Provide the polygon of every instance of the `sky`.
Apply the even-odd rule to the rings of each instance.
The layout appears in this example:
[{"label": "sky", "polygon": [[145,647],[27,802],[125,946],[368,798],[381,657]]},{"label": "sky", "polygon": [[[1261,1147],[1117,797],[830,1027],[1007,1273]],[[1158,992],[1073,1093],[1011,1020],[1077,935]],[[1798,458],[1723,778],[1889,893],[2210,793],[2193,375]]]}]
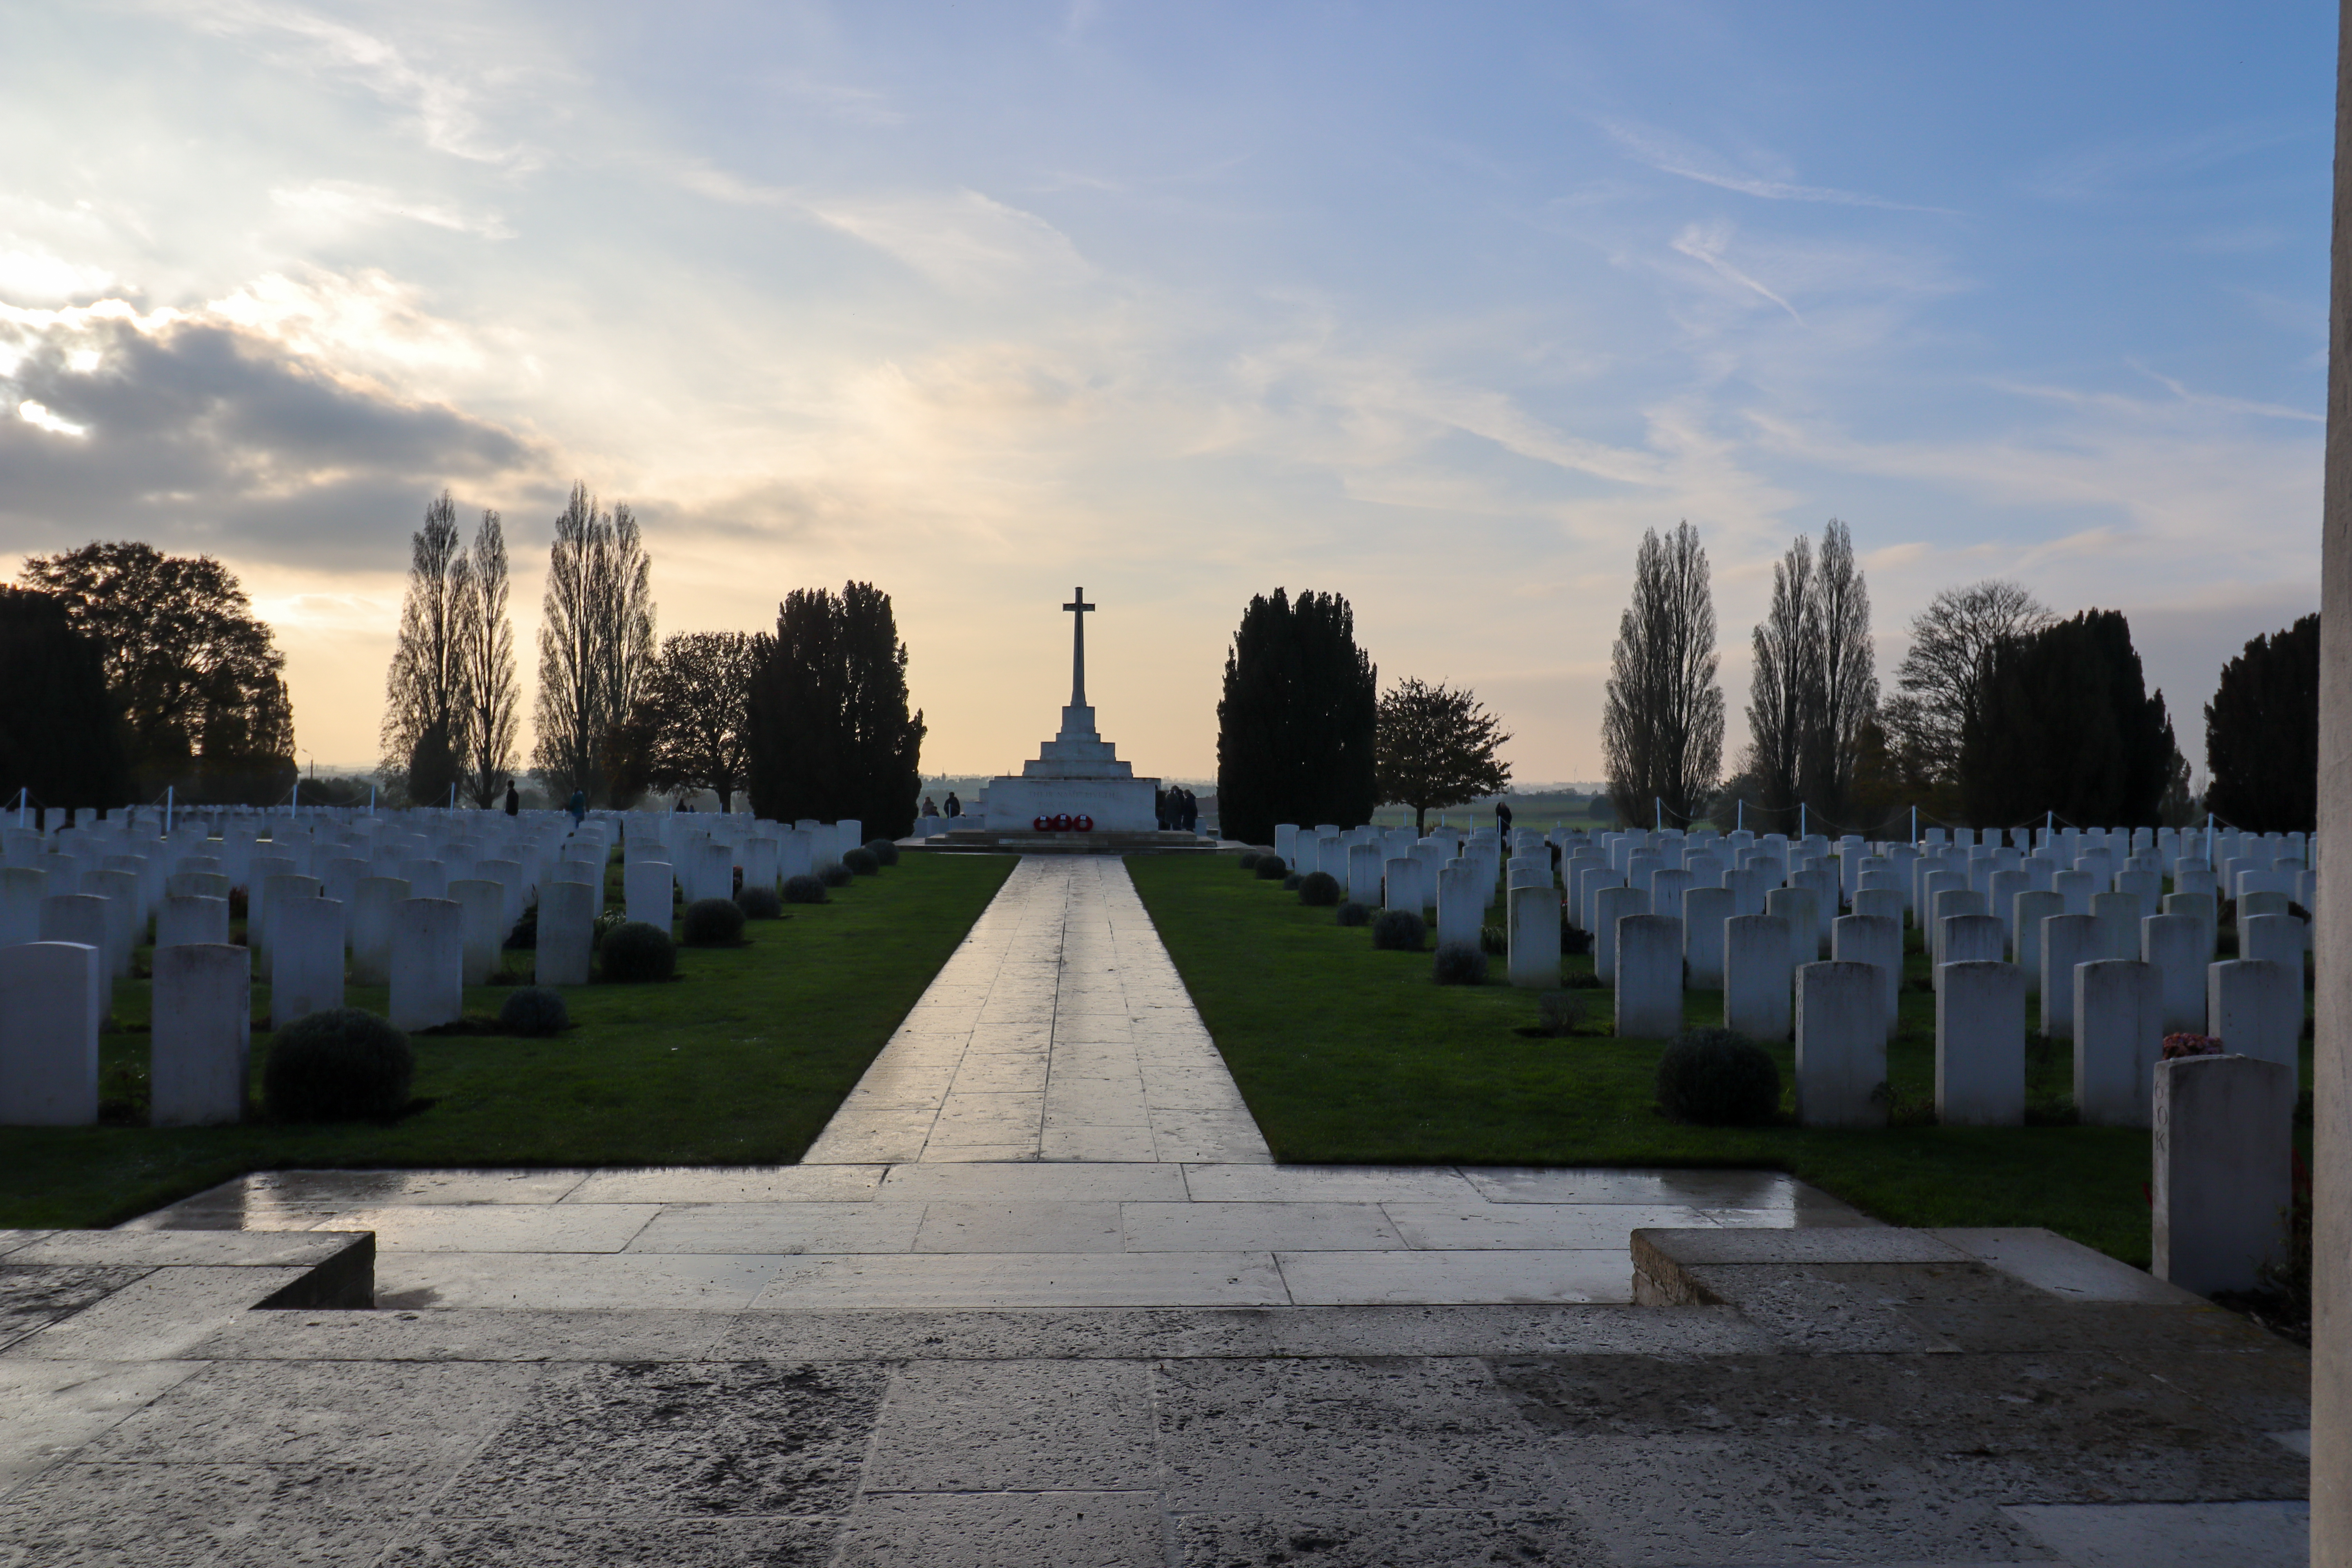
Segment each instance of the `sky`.
[{"label": "sky", "polygon": [[1910,620],[1938,589],[2003,575],[2060,611],[2121,608],[2200,772],[2203,701],[2242,643],[2316,609],[2334,35],[2326,5],[1445,4],[548,4],[0,3],[0,564],[108,537],[219,556],[239,574],[286,652],[300,752],[322,767],[372,764],[412,531],[445,486],[467,519],[498,509],[512,549],[526,692],[551,521],[575,479],[642,520],[663,632],[766,626],[789,590],[870,580],[892,595],[932,773],[1018,771],[1066,701],[1071,588],[1088,596],[1089,689],[1104,732],[1143,773],[1212,776],[1223,656],[1246,602],[1278,586],[1342,593],[1381,676],[1468,685],[1504,718],[1521,782],[1600,778],[1602,686],[1642,533],[1691,521],[1711,555],[1733,754],[1744,740],[1750,633],[1789,541],[1843,519],[1867,571],[1882,679],[1891,687]]}]

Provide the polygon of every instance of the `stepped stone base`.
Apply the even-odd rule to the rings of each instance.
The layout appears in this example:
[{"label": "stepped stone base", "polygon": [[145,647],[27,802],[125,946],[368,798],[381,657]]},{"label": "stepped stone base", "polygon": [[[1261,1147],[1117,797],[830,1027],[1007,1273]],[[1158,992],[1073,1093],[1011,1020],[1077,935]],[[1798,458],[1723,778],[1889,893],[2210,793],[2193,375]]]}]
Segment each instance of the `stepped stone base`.
[{"label": "stepped stone base", "polygon": [[1042,832],[1028,830],[958,829],[905,845],[912,848],[1000,850],[1031,854],[1112,854],[1139,852],[1215,850],[1219,841],[1213,837],[1180,832],[1142,831]]}]

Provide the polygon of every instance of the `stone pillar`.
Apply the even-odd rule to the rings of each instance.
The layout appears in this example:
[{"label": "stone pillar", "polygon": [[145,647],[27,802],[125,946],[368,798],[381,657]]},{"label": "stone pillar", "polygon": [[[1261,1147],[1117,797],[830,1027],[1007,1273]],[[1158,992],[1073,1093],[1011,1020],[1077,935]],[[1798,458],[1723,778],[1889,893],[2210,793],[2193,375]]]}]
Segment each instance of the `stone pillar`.
[{"label": "stone pillar", "polygon": [[555,881],[543,888],[539,909],[537,945],[535,955],[535,984],[548,986],[578,985],[589,983],[593,956],[595,889],[583,882]]},{"label": "stone pillar", "polygon": [[96,1124],[98,1107],[98,1040],[109,993],[101,950],[97,943],[45,940],[0,948],[0,1126],[84,1126]]},{"label": "stone pillar", "polygon": [[270,985],[270,1027],[274,1030],[309,1014],[341,1007],[344,998],[344,907],[334,900],[286,897],[276,902],[271,919],[276,934],[268,959]]},{"label": "stone pillar", "polygon": [[[1807,1127],[1884,1128],[1888,1108],[1880,1090],[1886,1079],[1885,1042],[1889,1030],[1885,1016],[1882,969],[1872,963],[1836,961],[1801,965],[1796,970],[1794,989],[1795,1097],[1799,1121]],[[1835,939],[1847,937],[1847,926],[1859,916],[1839,920]]]},{"label": "stone pillar", "polygon": [[486,985],[499,967],[505,930],[503,919],[504,890],[497,881],[482,879],[459,879],[449,883],[449,898],[461,908],[461,942],[464,984],[470,986]]},{"label": "stone pillar", "polygon": [[[462,1015],[462,924],[459,905],[446,899],[410,898],[394,906],[390,948],[389,1022],[401,1030],[422,1029],[457,1020]],[[542,914],[541,941],[546,939]]]},{"label": "stone pillar", "polygon": [[1671,1039],[1683,1028],[1683,942],[1680,920],[1666,916],[1641,914],[1621,917],[1616,927],[1615,1034],[1621,1037]]},{"label": "stone pillar", "polygon": [[1596,975],[1605,986],[1616,984],[1617,928],[1619,921],[1627,916],[1649,914],[1647,893],[1642,889],[1627,886],[1598,889],[1595,898],[1594,957]]},{"label": "stone pillar", "polygon": [[2163,1037],[2163,977],[2157,966],[2139,961],[2105,960],[2081,963],[2074,971],[2075,1024],[2073,1094],[2083,1123],[2096,1126],[2147,1127],[2153,1113],[2153,1071]]},{"label": "stone pillar", "polygon": [[1789,920],[1776,915],[1736,916],[1726,922],[1724,1026],[1761,1042],[1780,1042],[1791,1038],[1792,937]]},{"label": "stone pillar", "polygon": [[1693,990],[1716,991],[1722,989],[1725,960],[1725,923],[1733,914],[1734,896],[1727,888],[1694,885],[1683,893],[1685,955],[1688,967],[1687,982]]},{"label": "stone pillar", "polygon": [[1936,1003],[1936,1105],[1939,1123],[1946,1126],[2021,1126],[2024,1104],[2024,994],[2022,973],[2004,962],[1975,961],[1943,965]]},{"label": "stone pillar", "polygon": [[1540,886],[1523,886],[1509,889],[1507,910],[1507,979],[1512,985],[1554,990],[1559,985],[1561,952],[1560,903],[1558,890],[1548,883]]},{"label": "stone pillar", "polygon": [[2097,960],[2099,932],[2095,918],[2087,914],[2063,914],[2047,917],[2042,923],[2042,1032],[2054,1039],[2073,1039],[2074,1032],[2074,971],[2078,964]]},{"label": "stone pillar", "polygon": [[[2252,1288],[2262,1264],[2278,1258],[2284,1245],[2282,1219],[2291,1198],[2292,1120],[2298,1089],[2294,1068],[2234,1055],[2179,1058],[2158,1064],[2155,1072],[2152,1269],[2156,1276],[2200,1294]],[[2313,1563],[2341,1561],[2320,1556],[2320,1499],[2314,1497]],[[2322,1487],[2316,1452],[2311,1479],[2315,1494]]]},{"label": "stone pillar", "polygon": [[2301,998],[2293,973],[2282,965],[2260,959],[2214,963],[2207,968],[2206,1016],[2202,1031],[2219,1038],[2230,1053],[2278,1063],[2300,1072],[2299,1045],[2302,1018]]},{"label": "stone pillar", "polygon": [[233,1124],[244,1120],[248,1096],[251,1019],[249,949],[223,942],[159,945],[153,955],[150,1125],[156,1127]]},{"label": "stone pillar", "polygon": [[1902,925],[1899,917],[1856,914],[1838,919],[1833,927],[1832,950],[1834,962],[1864,963],[1872,967],[1878,976],[1882,1023],[1887,1038],[1895,1032],[1903,970]]}]

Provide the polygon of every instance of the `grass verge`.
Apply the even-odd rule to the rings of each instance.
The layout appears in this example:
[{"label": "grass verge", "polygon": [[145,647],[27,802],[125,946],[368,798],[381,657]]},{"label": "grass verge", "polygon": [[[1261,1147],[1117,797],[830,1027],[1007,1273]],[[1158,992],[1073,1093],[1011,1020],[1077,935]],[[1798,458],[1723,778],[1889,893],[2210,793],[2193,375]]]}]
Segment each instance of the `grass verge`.
[{"label": "grass verge", "polygon": [[[797,1161],[1011,871],[1013,857],[920,854],[833,892],[827,905],[787,905],[788,919],[749,922],[743,948],[679,951],[678,979],[661,984],[583,986],[564,991],[573,1026],[559,1037],[416,1037],[415,1097],[431,1104],[389,1124],[279,1125],[256,1120],[237,1127],[157,1130],[136,1124],[78,1129],[0,1129],[0,1227],[107,1226],[248,1170],[299,1167],[761,1164]],[[150,985],[134,979],[117,984],[112,1029],[101,1038],[102,1094],[133,1100],[143,1096]],[[468,988],[467,1014],[495,1016],[508,988]],[[383,1011],[383,989],[352,986],[349,1005]],[[253,1051],[255,1106],[269,1037],[257,1025]],[[508,953],[509,968],[528,976],[531,954]],[[255,985],[255,1018],[267,1019],[267,986]]]},{"label": "grass verge", "polygon": [[[1697,1128],[1669,1121],[1654,1107],[1654,1079],[1662,1041],[1611,1037],[1611,993],[1580,990],[1585,1031],[1569,1038],[1530,1038],[1517,1032],[1538,1024],[1538,993],[1504,986],[1442,987],[1431,983],[1432,955],[1375,951],[1366,930],[1339,928],[1329,909],[1310,909],[1221,856],[1130,858],[1133,881],[1276,1158],[1295,1162],[1769,1168],[1797,1175],[1888,1222],[1909,1226],[2042,1226],[2143,1268],[2149,1262],[2149,1137],[2145,1131],[2067,1125],[2073,1066],[2064,1047],[2029,1049],[2029,1116],[2046,1124],[2013,1129],[1947,1129],[1921,1123],[1933,1101],[1933,996],[1906,984],[1888,1065],[1898,1124],[1882,1131]],[[1720,994],[1686,992],[1686,1022],[1720,1024]],[[1788,1106],[1792,1089],[1792,1050],[1773,1046]],[[1563,971],[1591,974],[1590,959],[1570,958]],[[1909,977],[1925,976],[1925,959],[1913,953]]]}]

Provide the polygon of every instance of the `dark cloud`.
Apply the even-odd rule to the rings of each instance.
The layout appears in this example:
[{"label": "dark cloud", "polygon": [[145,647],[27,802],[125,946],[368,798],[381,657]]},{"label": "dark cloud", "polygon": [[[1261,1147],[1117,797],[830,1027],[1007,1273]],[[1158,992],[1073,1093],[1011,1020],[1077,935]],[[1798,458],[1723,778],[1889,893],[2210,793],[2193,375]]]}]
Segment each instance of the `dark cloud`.
[{"label": "dark cloud", "polygon": [[88,431],[79,437],[37,428],[0,403],[0,542],[12,552],[68,547],[93,538],[142,538],[163,547],[260,555],[296,565],[397,569],[425,500],[446,485],[468,486],[544,474],[545,456],[538,442],[443,405],[406,401],[379,387],[338,376],[260,335],[214,323],[182,323],[147,333],[125,322],[100,322],[96,336],[103,354],[96,369],[76,372],[59,344],[37,343],[0,388]]}]

